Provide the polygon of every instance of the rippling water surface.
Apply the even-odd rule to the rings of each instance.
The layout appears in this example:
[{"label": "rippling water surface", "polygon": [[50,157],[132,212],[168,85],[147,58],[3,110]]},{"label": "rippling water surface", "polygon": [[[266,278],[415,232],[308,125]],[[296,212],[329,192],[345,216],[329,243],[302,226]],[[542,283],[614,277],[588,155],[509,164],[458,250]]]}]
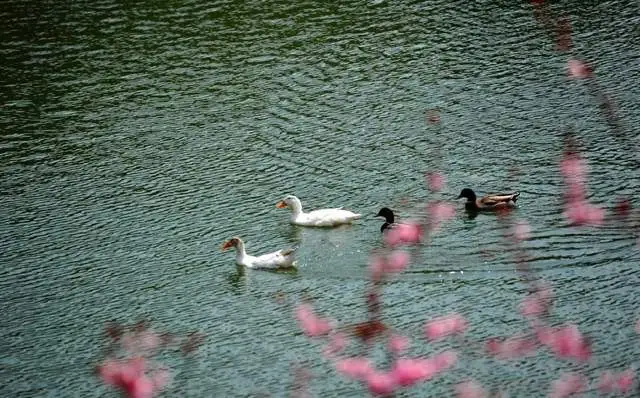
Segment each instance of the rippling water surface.
[{"label": "rippling water surface", "polygon": [[[287,396],[292,364],[311,359],[312,393],[324,397],[362,396],[359,385],[339,378],[296,327],[290,309],[275,298],[293,303],[303,296],[315,298],[318,309],[346,323],[364,319],[365,268],[370,250],[380,246],[378,208],[389,205],[407,218],[428,198],[422,173],[436,169],[446,173],[447,187],[438,198],[453,199],[464,186],[480,192],[518,190],[522,193],[516,216],[532,224],[531,266],[556,287],[558,319],[576,322],[594,339],[597,361],[580,367],[590,376],[605,368],[620,368],[638,359],[640,352],[631,325],[638,318],[640,277],[636,239],[622,223],[599,229],[566,227],[559,206],[562,187],[557,168],[563,129],[573,128],[587,151],[590,201],[610,207],[619,195],[634,195],[637,208],[640,76],[637,3],[620,1],[598,2],[564,1],[550,8],[572,20],[575,55],[593,63],[599,84],[614,99],[622,133],[614,135],[585,83],[566,79],[566,54],[558,53],[527,2],[354,2],[321,5],[315,2],[120,2],[110,1],[45,3],[16,0],[3,2],[0,74],[0,186],[1,340],[0,368],[2,396],[100,396],[106,393],[91,373],[99,357],[103,322],[110,319],[131,322],[146,315],[161,329],[178,332],[200,330],[209,336],[197,355],[186,362],[166,357],[176,374],[166,396]],[[384,299],[387,321],[417,338],[425,318],[457,310],[470,318],[473,339],[515,333],[525,325],[514,309],[525,291],[504,248],[495,216],[468,218],[461,211],[422,251],[420,261],[386,287]],[[515,396],[543,395],[562,369],[574,369],[542,352],[532,359],[491,365],[477,355],[465,355],[455,371],[410,391],[408,396],[450,396],[450,383],[470,375],[487,385],[501,384]],[[244,237],[249,252],[261,253],[300,243],[297,274],[245,272],[235,267],[232,253],[219,253],[218,246],[233,234]],[[288,213],[273,206],[284,194],[298,194],[306,208],[345,206],[365,215],[354,227],[331,230],[304,229],[288,225]],[[425,109],[440,109],[440,124],[425,123]],[[437,350],[417,340],[412,355]]]}]

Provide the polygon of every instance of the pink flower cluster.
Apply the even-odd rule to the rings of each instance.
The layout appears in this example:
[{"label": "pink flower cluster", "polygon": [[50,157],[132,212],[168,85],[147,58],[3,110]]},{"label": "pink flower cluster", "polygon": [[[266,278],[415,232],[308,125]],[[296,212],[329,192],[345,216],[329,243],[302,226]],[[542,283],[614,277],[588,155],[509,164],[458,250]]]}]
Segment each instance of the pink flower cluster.
[{"label": "pink flower cluster", "polygon": [[589,359],[591,355],[591,348],[588,339],[583,336],[575,325],[568,325],[568,326],[557,328],[543,327],[537,328],[536,333],[539,341],[546,346],[559,358],[572,358],[581,361],[585,361]]},{"label": "pink flower cluster", "polygon": [[420,243],[423,233],[422,226],[416,223],[408,222],[410,223],[399,223],[394,225],[394,227],[384,234],[384,241],[387,246],[394,247],[405,244],[410,245]]},{"label": "pink flower cluster", "polygon": [[444,370],[454,365],[457,359],[456,353],[452,351],[446,351],[427,359],[419,358],[401,358],[396,360],[389,371],[381,371],[376,369],[367,358],[360,357],[339,359],[333,364],[338,372],[348,377],[365,383],[369,391],[375,395],[385,395],[393,393],[397,388],[408,387],[420,382],[428,380]]},{"label": "pink flower cluster", "polygon": [[525,335],[516,335],[507,338],[501,341],[494,338],[487,340],[486,345],[486,351],[491,355],[499,359],[510,359],[533,354],[537,347],[537,341],[534,339]]},{"label": "pink flower cluster", "polygon": [[[423,232],[429,233],[437,230],[442,222],[455,216],[454,206],[442,201],[433,201],[427,204],[427,222],[397,224],[383,236],[386,247],[371,257],[368,268],[372,283],[367,295],[368,321],[337,330],[334,321],[316,315],[309,304],[301,304],[294,310],[299,325],[308,337],[327,337],[328,341],[322,352],[340,374],[360,382],[374,395],[388,396],[399,390],[430,379],[453,366],[457,361],[457,353],[451,349],[427,358],[414,358],[402,356],[411,343],[408,337],[398,334],[381,321],[381,290],[385,276],[405,271],[411,259],[410,253],[397,249],[402,245],[422,243]],[[484,352],[493,358],[505,360],[534,354],[538,348],[546,348],[557,358],[583,362],[589,361],[592,356],[592,348],[588,337],[582,334],[576,325],[550,326],[548,320],[555,297],[550,285],[539,279],[527,264],[527,254],[520,242],[531,238],[531,226],[525,221],[511,222],[510,213],[504,213],[497,218],[504,227],[504,235],[514,246],[516,268],[530,293],[519,303],[518,310],[529,322],[530,330],[507,337],[487,339],[484,343]],[[603,211],[587,202],[585,193],[586,166],[576,151],[565,151],[560,167],[565,186],[565,216],[573,225],[600,224],[605,216]],[[469,326],[467,321],[461,314],[451,313],[428,320],[424,325],[424,336],[430,343],[450,336],[457,336],[460,340]],[[379,337],[387,338],[386,347],[392,362],[389,368],[381,370],[366,356],[347,357],[344,353],[349,343],[348,337],[358,337],[365,343],[365,350],[369,350]],[[562,398],[587,391],[589,382],[585,376],[577,373],[565,373],[551,384],[548,398]],[[635,383],[633,369],[621,372],[603,371],[598,383],[598,389],[603,393],[625,393],[631,391]],[[476,381],[468,380],[455,385],[454,391],[459,398],[485,398],[489,396],[483,387]],[[427,182],[432,193],[443,188],[444,178],[437,173],[427,174]],[[635,326],[640,334],[640,319]],[[490,396],[503,396],[501,392]]]},{"label": "pink flower cluster", "polygon": [[581,61],[576,59],[569,59],[567,63],[567,74],[570,78],[579,79],[584,79],[588,78],[592,76],[592,69],[588,65]]},{"label": "pink flower cluster", "polygon": [[441,224],[455,216],[455,208],[452,204],[441,201],[433,201],[427,204],[426,210],[429,217],[429,228],[428,228],[430,232],[435,232],[439,230]]},{"label": "pink flower cluster", "polygon": [[450,335],[462,333],[467,329],[467,321],[459,314],[452,314],[433,319],[427,322],[424,329],[426,337],[430,340],[437,340]]},{"label": "pink flower cluster", "polygon": [[131,357],[131,358],[119,360],[113,359],[108,359],[98,366],[98,373],[104,383],[119,389],[129,398],[151,398],[167,384],[169,377],[169,372],[165,369],[160,369],[150,370],[146,360],[141,357]]},{"label": "pink flower cluster", "polygon": [[426,173],[426,180],[428,189],[432,192],[437,192],[442,190],[444,186],[445,182],[445,178],[441,173],[435,172]]},{"label": "pink flower cluster", "polygon": [[328,319],[323,318],[318,316],[313,312],[313,308],[308,304],[301,304],[296,307],[295,314],[296,318],[300,327],[307,336],[312,337],[316,337],[326,335],[333,329],[332,322]]},{"label": "pink flower cluster", "polygon": [[553,303],[554,295],[553,297],[553,292],[549,286],[545,285],[537,286],[535,291],[524,298],[519,305],[519,310],[522,315],[529,318],[533,318],[538,317],[547,313]]},{"label": "pink flower cluster", "polygon": [[573,373],[564,373],[560,378],[552,382],[551,390],[548,396],[550,398],[564,398],[574,394],[578,394],[583,392],[587,389],[588,382],[584,376]]},{"label": "pink flower cluster", "polygon": [[168,383],[170,376],[169,370],[150,359],[161,348],[166,347],[173,342],[179,342],[181,351],[186,354],[193,352],[204,340],[204,335],[196,332],[190,333],[180,341],[177,336],[166,334],[159,334],[151,330],[146,322],[142,321],[132,326],[121,325],[114,322],[109,323],[105,329],[110,346],[110,356],[103,360],[96,368],[98,375],[103,383],[118,389],[128,398],[150,398],[158,394]]},{"label": "pink flower cluster", "polygon": [[598,383],[598,390],[603,394],[617,393],[624,394],[631,391],[635,383],[635,375],[633,369],[627,369],[627,370],[617,373],[610,371],[606,371],[602,372]]},{"label": "pink flower cluster", "polygon": [[454,387],[457,398],[486,398],[487,394],[483,387],[475,381],[471,380],[459,383]]},{"label": "pink flower cluster", "polygon": [[593,205],[588,202],[585,195],[586,171],[586,167],[581,157],[576,153],[565,153],[563,158],[560,163],[560,169],[564,179],[565,185],[565,205],[564,216],[572,225],[598,225],[602,223],[604,218],[604,210]]}]

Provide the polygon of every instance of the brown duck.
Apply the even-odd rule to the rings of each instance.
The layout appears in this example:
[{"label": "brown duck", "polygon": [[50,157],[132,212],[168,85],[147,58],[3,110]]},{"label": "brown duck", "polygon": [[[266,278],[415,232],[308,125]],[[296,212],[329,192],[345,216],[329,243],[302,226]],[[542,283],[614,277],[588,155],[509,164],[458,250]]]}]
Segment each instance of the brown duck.
[{"label": "brown duck", "polygon": [[465,209],[469,211],[493,211],[508,208],[515,207],[518,198],[521,193],[517,192],[508,194],[495,194],[487,195],[479,199],[477,197],[475,193],[472,189],[466,188],[461,191],[461,192],[457,199],[466,198]]}]

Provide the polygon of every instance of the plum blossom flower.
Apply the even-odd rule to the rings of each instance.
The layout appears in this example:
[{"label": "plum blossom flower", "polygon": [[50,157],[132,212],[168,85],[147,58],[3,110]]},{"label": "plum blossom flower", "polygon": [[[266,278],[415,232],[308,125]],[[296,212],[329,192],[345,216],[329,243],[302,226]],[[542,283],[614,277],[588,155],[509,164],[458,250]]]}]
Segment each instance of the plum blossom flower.
[{"label": "plum blossom flower", "polygon": [[559,358],[572,358],[581,361],[585,361],[589,359],[591,355],[591,349],[590,344],[587,338],[581,334],[576,326],[571,324],[567,326],[559,328],[549,328],[543,327],[537,329],[537,335],[540,342],[545,345]]},{"label": "plum blossom flower", "polygon": [[527,240],[531,238],[531,228],[529,224],[525,221],[519,221],[514,224],[513,229],[513,234],[516,240],[521,241]]},{"label": "plum blossom flower", "polygon": [[440,201],[435,201],[428,204],[426,209],[429,216],[429,231],[435,232],[440,228],[440,224],[454,217],[455,213],[455,208],[452,204]]},{"label": "plum blossom flower", "polygon": [[337,332],[330,335],[329,341],[327,345],[323,348],[323,353],[325,357],[330,358],[334,355],[344,350],[348,344],[348,341],[344,333],[340,332]]},{"label": "plum blossom flower", "polygon": [[143,357],[132,357],[131,358],[119,360],[113,359],[106,359],[98,368],[98,373],[104,383],[120,389],[128,398],[151,398],[164,387],[167,383],[169,375],[167,369],[162,369],[151,371],[147,368],[147,363]]},{"label": "plum blossom flower", "polygon": [[602,372],[598,381],[598,389],[602,394],[615,393],[619,393],[624,394],[630,391],[634,385],[635,379],[635,375],[633,369],[627,369],[627,370],[617,373],[610,371],[604,371]]},{"label": "plum blossom flower", "polygon": [[516,335],[507,338],[502,341],[495,339],[489,339],[486,343],[486,349],[488,353],[499,359],[509,359],[529,355],[534,353],[537,345],[537,342],[533,339],[523,335]]},{"label": "plum blossom flower", "polygon": [[389,351],[395,354],[399,354],[406,350],[410,343],[409,338],[398,334],[394,334],[389,337],[388,346]]},{"label": "plum blossom flower", "polygon": [[455,313],[432,319],[426,323],[424,328],[426,337],[431,340],[436,340],[454,334],[462,333],[467,327],[467,323],[463,316],[456,313]]},{"label": "plum blossom flower", "polygon": [[375,372],[369,359],[362,357],[355,357],[353,358],[346,358],[338,360],[335,364],[336,370],[340,373],[355,380],[365,380],[369,374]]},{"label": "plum blossom flower", "polygon": [[386,245],[390,247],[395,247],[404,244],[415,244],[421,241],[423,232],[422,228],[419,224],[411,222],[407,222],[401,223],[394,224],[394,226],[384,234],[384,240]]},{"label": "plum blossom flower", "polygon": [[437,192],[441,190],[442,190],[443,186],[444,186],[445,180],[443,175],[437,172],[431,172],[426,174],[427,185],[430,191],[433,192]]},{"label": "plum blossom flower", "polygon": [[487,393],[484,389],[478,382],[471,380],[459,383],[454,387],[456,394],[457,398],[487,398]]},{"label": "plum blossom flower", "polygon": [[542,285],[534,292],[525,297],[519,305],[519,310],[522,315],[526,317],[537,317],[547,312],[553,301],[553,292],[550,287],[546,285]]},{"label": "plum blossom flower", "polygon": [[570,395],[580,393],[585,391],[587,384],[585,377],[574,373],[564,373],[560,378],[552,382],[549,398],[562,398],[570,396]]},{"label": "plum blossom flower", "polygon": [[588,65],[581,61],[576,59],[569,59],[567,63],[567,73],[570,78],[579,79],[584,79],[592,76],[592,69]]},{"label": "plum blossom flower", "polygon": [[299,304],[295,310],[296,317],[299,325],[306,335],[310,337],[314,337],[328,334],[332,329],[332,323],[327,319],[322,318],[315,315],[310,304]]},{"label": "plum blossom flower", "polygon": [[573,225],[599,225],[603,222],[605,213],[603,209],[592,205],[585,201],[577,201],[568,205],[568,207],[563,214],[568,221]]},{"label": "plum blossom flower", "polygon": [[397,387],[393,378],[389,373],[381,372],[370,372],[366,378],[367,386],[370,392],[375,395],[388,395],[392,393]]}]

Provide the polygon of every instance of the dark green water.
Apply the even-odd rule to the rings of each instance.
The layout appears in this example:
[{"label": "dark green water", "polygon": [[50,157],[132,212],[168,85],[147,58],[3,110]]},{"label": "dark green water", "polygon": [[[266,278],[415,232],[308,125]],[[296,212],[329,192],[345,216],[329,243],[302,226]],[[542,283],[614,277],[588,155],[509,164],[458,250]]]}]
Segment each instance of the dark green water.
[{"label": "dark green water", "polygon": [[[542,396],[562,370],[583,369],[590,377],[605,367],[618,369],[639,360],[640,343],[631,326],[640,315],[637,239],[624,227],[568,229],[558,208],[562,187],[557,168],[563,127],[572,127],[588,151],[590,200],[609,208],[618,195],[638,195],[637,128],[640,124],[639,6],[633,2],[562,2],[551,7],[570,16],[576,53],[594,64],[598,81],[615,100],[627,141],[615,138],[584,84],[565,78],[566,54],[557,53],[526,2],[343,2],[339,4],[300,2],[47,2],[3,1],[0,52],[0,200],[0,299],[3,315],[0,324],[0,396],[110,396],[90,372],[99,355],[103,322],[109,319],[131,322],[146,315],[163,331],[202,330],[209,337],[192,361],[165,360],[174,367],[174,383],[165,396],[213,397],[288,396],[291,363],[310,360],[313,393],[319,397],[363,396],[359,384],[339,378],[297,328],[289,308],[274,300],[282,292],[290,304],[303,295],[313,297],[322,312],[349,323],[365,317],[364,289],[368,251],[380,245],[378,208],[390,205],[406,218],[427,196],[422,173],[442,169],[449,183],[439,198],[454,198],[464,186],[483,191],[519,190],[522,194],[517,216],[532,224],[531,266],[556,287],[558,320],[577,322],[594,340],[596,361],[574,368],[545,354],[507,364],[465,355],[452,373],[411,390],[406,396],[449,396],[451,383],[470,375],[486,385],[502,385],[514,396]],[[525,326],[515,309],[524,292],[507,254],[503,253],[496,217],[482,216],[470,221],[461,212],[422,251],[422,260],[386,287],[384,310],[389,323],[415,338],[426,318],[457,310],[470,318],[472,338],[512,334]],[[271,251],[300,242],[297,275],[238,271],[231,253],[218,253],[220,243],[235,234],[244,237],[250,254]],[[288,212],[273,207],[285,194],[297,194],[307,208],[345,206],[365,214],[351,229],[311,230],[288,225]],[[425,109],[440,108],[440,125],[425,124]],[[416,356],[434,350],[418,339],[410,352]],[[482,253],[497,250],[491,261]]]}]

